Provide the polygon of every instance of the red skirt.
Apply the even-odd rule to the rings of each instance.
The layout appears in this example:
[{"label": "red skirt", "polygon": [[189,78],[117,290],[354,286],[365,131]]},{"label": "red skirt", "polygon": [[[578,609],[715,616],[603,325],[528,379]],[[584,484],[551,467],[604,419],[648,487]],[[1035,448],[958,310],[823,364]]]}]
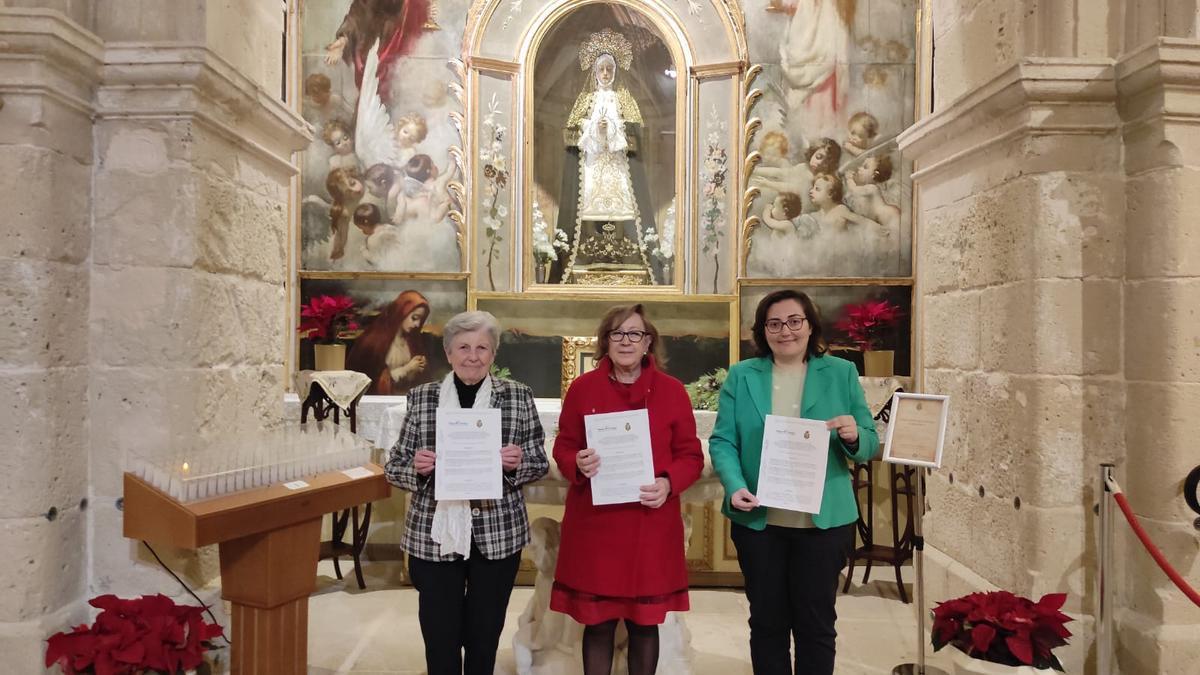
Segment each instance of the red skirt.
[{"label": "red skirt", "polygon": [[640,625],[658,625],[663,623],[667,612],[677,612],[688,611],[690,607],[687,587],[668,594],[651,596],[628,597],[604,596],[577,590],[555,581],[552,590],[550,609],[569,615],[578,622],[585,625],[593,625],[616,619],[626,619]]}]

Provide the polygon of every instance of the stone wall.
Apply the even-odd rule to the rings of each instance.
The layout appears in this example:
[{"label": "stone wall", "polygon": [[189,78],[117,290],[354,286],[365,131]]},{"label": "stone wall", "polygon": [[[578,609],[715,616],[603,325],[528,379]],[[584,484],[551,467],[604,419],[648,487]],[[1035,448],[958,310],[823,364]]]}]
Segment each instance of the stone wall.
[{"label": "stone wall", "polygon": [[[1065,590],[1077,637],[1061,654],[1070,672],[1095,669],[1094,633],[1098,464],[1114,460],[1135,508],[1172,561],[1200,585],[1200,540],[1191,527],[1179,486],[1196,459],[1186,422],[1200,396],[1198,237],[1188,216],[1195,187],[1195,123],[1200,47],[1193,39],[1164,40],[1160,35],[1194,35],[1195,27],[1176,26],[1142,2],[1010,2],[934,3],[935,112],[902,136],[901,147],[917,162],[919,339],[924,390],[953,396],[945,468],[930,477],[927,535],[932,547],[928,600],[934,602],[985,586],[1034,596]],[[1194,636],[1200,627],[1200,614],[1164,577],[1118,521],[1118,638],[1121,673],[1184,673],[1200,655]]]},{"label": "stone wall", "polygon": [[[295,170],[291,155],[308,140],[304,123],[280,100],[282,21],[279,3],[266,0],[243,12],[240,3],[161,0],[111,0],[94,9],[90,3],[60,1],[0,7],[0,41],[19,58],[0,61],[0,174],[7,203],[17,204],[14,227],[4,229],[0,268],[5,296],[16,309],[4,339],[0,372],[13,392],[3,425],[11,451],[3,454],[1,527],[10,537],[0,560],[0,653],[13,657],[6,672],[40,672],[41,639],[87,616],[86,598],[99,594],[183,593],[142,547],[121,536],[121,472],[131,453],[158,452],[221,433],[238,433],[278,419],[287,324],[288,188]],[[218,578],[215,550],[189,552],[158,551],[192,585],[202,587]],[[211,585],[200,597],[215,601],[220,590]]]},{"label": "stone wall", "polygon": [[[1194,418],[1200,399],[1200,234],[1194,215],[1200,211],[1200,111],[1200,41],[1195,40],[1195,3],[1187,22],[1162,25],[1163,35],[1186,34],[1187,38],[1157,37],[1131,48],[1116,64],[1125,153],[1126,193],[1126,251],[1124,271],[1124,362],[1127,398],[1125,435],[1126,461],[1119,472],[1138,517],[1173,565],[1196,587],[1200,589],[1200,534],[1190,525],[1195,515],[1187,509],[1180,492],[1185,475],[1200,462],[1196,446]],[[1126,560],[1118,598],[1118,655],[1123,673],[1184,673],[1194,671],[1200,659],[1200,610],[1171,584],[1122,522],[1118,524],[1118,555]]]},{"label": "stone wall", "polygon": [[[91,106],[103,51],[96,37],[58,12],[0,8],[4,57],[0,61],[0,201],[6,205],[6,223],[0,236],[0,290],[7,328],[0,335],[0,378],[7,393],[0,430],[0,535],[5,543],[0,549],[0,650],[7,664],[22,664],[15,672],[37,672],[44,638],[83,617],[79,602],[86,594],[88,519],[95,506],[88,493],[90,416],[86,405],[89,373],[88,311],[90,278],[93,149],[90,127]],[[75,7],[73,14],[87,15],[86,8]]]}]

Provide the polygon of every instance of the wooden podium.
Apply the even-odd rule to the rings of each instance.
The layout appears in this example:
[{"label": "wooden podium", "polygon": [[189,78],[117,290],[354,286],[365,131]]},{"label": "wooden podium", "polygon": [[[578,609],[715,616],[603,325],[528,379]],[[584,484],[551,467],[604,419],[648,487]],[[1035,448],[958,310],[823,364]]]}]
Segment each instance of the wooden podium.
[{"label": "wooden podium", "polygon": [[304,478],[310,486],[293,491],[278,484],[239,492],[183,505],[130,473],[124,475],[124,537],[189,549],[218,543],[223,598],[232,602],[231,671],[234,675],[306,675],[307,669],[308,596],[314,591],[322,518],[325,514],[388,497],[391,490],[379,465],[367,464],[370,476],[351,478],[339,470]]}]

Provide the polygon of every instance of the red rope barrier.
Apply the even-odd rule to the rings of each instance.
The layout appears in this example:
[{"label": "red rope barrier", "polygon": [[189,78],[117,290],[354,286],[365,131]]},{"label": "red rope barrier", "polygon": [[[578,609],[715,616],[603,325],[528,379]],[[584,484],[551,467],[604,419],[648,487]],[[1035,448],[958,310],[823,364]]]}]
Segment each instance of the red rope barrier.
[{"label": "red rope barrier", "polygon": [[1124,514],[1130,526],[1151,556],[1172,582],[1196,605],[1200,607],[1200,594],[1188,584],[1186,580],[1173,568],[1156,545],[1152,542],[1133,512],[1123,492],[1115,491],[1113,495],[1121,510]]}]

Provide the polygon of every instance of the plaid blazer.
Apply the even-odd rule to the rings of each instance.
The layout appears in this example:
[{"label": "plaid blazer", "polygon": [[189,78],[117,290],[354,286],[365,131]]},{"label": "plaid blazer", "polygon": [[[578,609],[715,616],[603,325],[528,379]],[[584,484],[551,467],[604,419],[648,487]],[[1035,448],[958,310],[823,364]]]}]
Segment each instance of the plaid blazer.
[{"label": "plaid blazer", "polygon": [[[544,432],[539,419],[531,389],[523,384],[493,377],[490,406],[501,411],[503,444],[516,444],[523,449],[521,464],[513,471],[504,473],[504,497],[498,500],[472,500],[472,543],[490,560],[502,559],[520,551],[529,541],[529,523],[521,485],[541,479],[548,471]],[[408,393],[406,414],[398,440],[390,453],[384,470],[390,483],[413,494],[400,547],[410,555],[428,561],[450,561],[462,558],[458,554],[440,555],[440,547],[430,536],[436,503],[434,496],[436,470],[428,476],[420,476],[412,466],[416,451],[425,448],[436,451],[436,420],[441,380],[414,387]]]}]

